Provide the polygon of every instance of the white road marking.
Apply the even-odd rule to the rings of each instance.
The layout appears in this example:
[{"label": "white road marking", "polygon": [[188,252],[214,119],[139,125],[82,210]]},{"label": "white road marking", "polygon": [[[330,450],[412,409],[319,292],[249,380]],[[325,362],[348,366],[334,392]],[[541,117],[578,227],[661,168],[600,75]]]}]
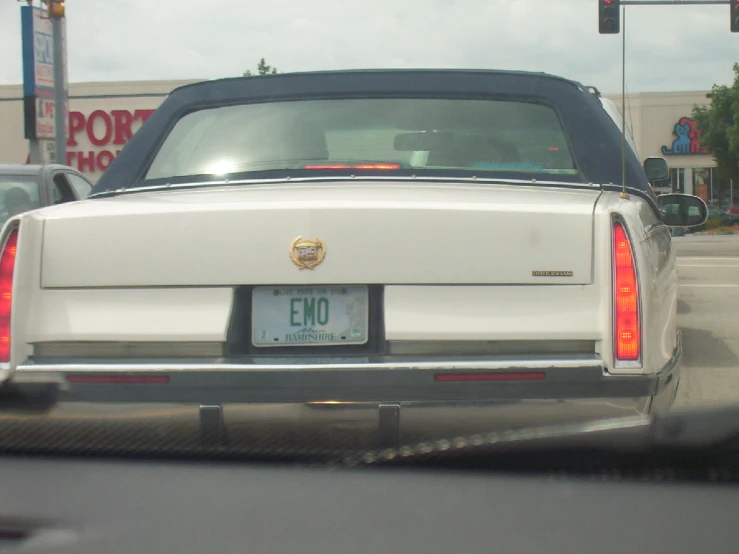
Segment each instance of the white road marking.
[{"label": "white road marking", "polygon": [[678,286],[683,287],[739,287],[739,284],[678,284]]}]

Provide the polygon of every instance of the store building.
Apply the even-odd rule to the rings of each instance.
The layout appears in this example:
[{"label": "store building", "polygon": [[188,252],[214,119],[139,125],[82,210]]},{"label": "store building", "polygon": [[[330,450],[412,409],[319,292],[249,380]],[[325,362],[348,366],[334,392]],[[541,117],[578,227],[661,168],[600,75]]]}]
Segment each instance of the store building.
[{"label": "store building", "polygon": [[[634,137],[639,156],[643,159],[649,156],[664,156],[671,167],[671,182],[660,189],[678,191],[701,196],[707,201],[728,206],[733,195],[735,203],[739,204],[739,183],[726,183],[717,178],[713,158],[702,150],[698,141],[699,133],[691,118],[694,105],[710,105],[707,91],[695,92],[639,93],[627,95],[626,119]],[[155,81],[70,84],[70,136],[68,142],[67,163],[86,174],[95,182],[133,134],[174,88],[197,80],[182,81]],[[0,163],[25,163],[28,158],[28,144],[23,134],[22,86],[0,86]],[[621,107],[620,95],[603,94]]]},{"label": "store building", "polygon": [[[698,195],[708,202],[727,207],[732,204],[739,204],[739,183],[721,180],[717,173],[712,156],[703,150],[699,141],[700,133],[691,117],[694,106],[709,106],[711,101],[708,91],[698,92],[637,93],[626,95],[626,122],[632,133],[640,157],[660,156],[666,158],[670,167],[670,182],[658,187],[658,191],[672,191]],[[622,108],[621,95],[605,95]]]}]

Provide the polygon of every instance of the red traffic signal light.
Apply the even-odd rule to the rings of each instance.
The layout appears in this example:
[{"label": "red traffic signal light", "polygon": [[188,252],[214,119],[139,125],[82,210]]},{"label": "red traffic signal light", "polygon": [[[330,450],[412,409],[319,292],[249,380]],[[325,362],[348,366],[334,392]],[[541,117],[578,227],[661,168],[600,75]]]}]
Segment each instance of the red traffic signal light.
[{"label": "red traffic signal light", "polygon": [[731,32],[739,32],[739,0],[730,0],[730,28]]},{"label": "red traffic signal light", "polygon": [[618,34],[620,31],[620,0],[598,0],[599,5],[598,9],[599,25],[599,34]]}]

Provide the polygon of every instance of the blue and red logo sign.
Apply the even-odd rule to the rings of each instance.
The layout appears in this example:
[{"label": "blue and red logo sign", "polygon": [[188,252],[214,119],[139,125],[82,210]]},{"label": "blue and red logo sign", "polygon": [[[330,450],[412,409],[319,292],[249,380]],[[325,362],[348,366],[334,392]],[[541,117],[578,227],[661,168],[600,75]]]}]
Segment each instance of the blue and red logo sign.
[{"label": "blue and red logo sign", "polygon": [[700,143],[700,137],[701,133],[693,120],[687,117],[681,117],[674,127],[673,133],[676,138],[672,143],[672,147],[662,146],[661,150],[663,155],[685,155],[708,154],[710,153],[704,149]]}]

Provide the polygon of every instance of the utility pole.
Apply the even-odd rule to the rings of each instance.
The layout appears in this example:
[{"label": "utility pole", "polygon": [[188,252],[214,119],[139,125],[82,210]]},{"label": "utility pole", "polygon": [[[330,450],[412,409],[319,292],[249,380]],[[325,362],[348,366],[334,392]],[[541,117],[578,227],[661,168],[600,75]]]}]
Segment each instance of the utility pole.
[{"label": "utility pole", "polygon": [[67,99],[66,66],[64,26],[64,18],[54,18],[52,21],[54,49],[54,74],[55,86],[54,90],[55,108],[56,159],[58,164],[66,164],[66,150],[68,118],[67,107]]},{"label": "utility pole", "polygon": [[734,202],[733,185],[733,179],[730,179],[730,201],[729,205],[730,209],[732,207]]},{"label": "utility pole", "polygon": [[[625,139],[627,130],[626,125],[626,78],[625,74],[626,66],[626,9],[625,5],[621,8],[622,10],[621,18],[623,23],[622,46],[622,109],[622,143],[621,147],[622,153],[622,189],[621,198],[628,198],[628,194],[626,191],[626,143]],[[618,5],[615,9],[618,10]]]},{"label": "utility pole", "polygon": [[48,13],[52,23],[54,62],[54,86],[56,163],[66,164],[66,149],[68,120],[67,105],[66,58],[65,15],[64,0],[46,0],[48,8]]}]

